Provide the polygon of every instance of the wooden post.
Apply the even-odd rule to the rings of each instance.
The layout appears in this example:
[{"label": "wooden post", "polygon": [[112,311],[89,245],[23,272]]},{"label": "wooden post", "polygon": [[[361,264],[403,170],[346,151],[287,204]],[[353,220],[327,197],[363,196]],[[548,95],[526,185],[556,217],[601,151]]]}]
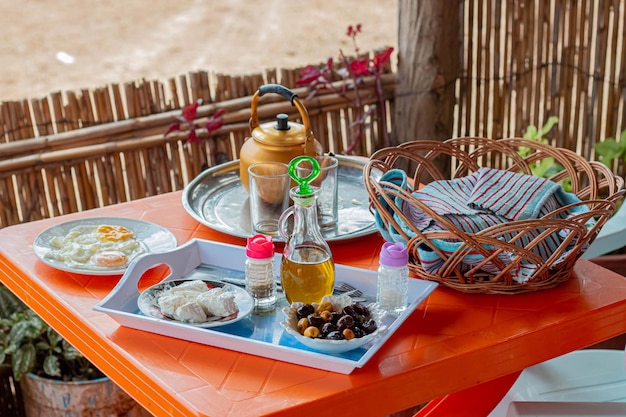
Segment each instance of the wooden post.
[{"label": "wooden post", "polygon": [[392,140],[394,144],[416,140],[444,140],[450,138],[453,132],[453,115],[455,100],[455,83],[460,74],[460,25],[460,0],[399,0],[399,58],[398,65]]}]

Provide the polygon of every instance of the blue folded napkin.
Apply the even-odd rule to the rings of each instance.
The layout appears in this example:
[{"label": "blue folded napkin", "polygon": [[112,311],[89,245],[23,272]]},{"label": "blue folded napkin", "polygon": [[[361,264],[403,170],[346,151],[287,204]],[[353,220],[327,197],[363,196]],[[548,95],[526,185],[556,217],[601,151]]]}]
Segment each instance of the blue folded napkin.
[{"label": "blue folded napkin", "polygon": [[[548,179],[490,168],[482,168],[470,175],[452,180],[434,181],[420,189],[412,192],[412,196],[419,200],[430,209],[463,232],[474,234],[493,226],[514,221],[541,218],[564,206],[582,202],[576,195],[564,191],[560,185]],[[445,230],[444,225],[438,223],[426,213],[407,203],[404,199],[397,197],[394,202],[415,228],[423,232]],[[533,249],[533,253],[546,260],[555,252],[570,231],[562,230],[545,236]],[[485,256],[478,251],[464,251],[461,267],[464,272],[482,263],[479,269],[494,274],[501,270],[492,262],[484,262]],[[424,244],[417,248],[422,266],[429,273],[437,274],[444,262],[434,251]],[[381,177],[380,182],[389,182],[409,192],[406,172],[393,168]],[[527,262],[520,262],[511,273],[516,281],[523,282],[531,277],[537,267]],[[390,241],[404,241],[403,236],[395,229],[386,227],[377,211],[375,216],[378,227],[384,238]],[[449,241],[433,238],[432,242],[439,250],[451,255],[464,243],[457,241]],[[580,204],[551,217],[564,219],[588,211],[588,206]],[[525,248],[542,230],[532,230],[514,243]],[[505,265],[510,264],[517,255],[504,250],[497,256]],[[394,218],[409,238],[417,234],[394,213]],[[509,242],[517,233],[511,232],[498,238]],[[385,211],[394,212],[380,197],[379,201]],[[496,250],[495,246],[486,245],[482,248],[492,253]],[[563,256],[577,243],[575,238],[569,245]]]}]

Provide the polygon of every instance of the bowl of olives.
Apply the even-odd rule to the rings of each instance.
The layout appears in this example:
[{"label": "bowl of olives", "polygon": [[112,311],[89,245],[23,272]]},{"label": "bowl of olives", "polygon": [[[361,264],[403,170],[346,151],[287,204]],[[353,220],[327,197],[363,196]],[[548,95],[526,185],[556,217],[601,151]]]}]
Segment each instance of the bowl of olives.
[{"label": "bowl of olives", "polygon": [[359,348],[372,341],[382,332],[386,330],[382,320],[385,313],[374,304],[366,305],[353,301],[349,296],[325,296],[320,303],[307,304],[299,302],[295,302],[282,310],[286,318],[281,324],[287,332],[307,347],[326,353],[341,353]]}]

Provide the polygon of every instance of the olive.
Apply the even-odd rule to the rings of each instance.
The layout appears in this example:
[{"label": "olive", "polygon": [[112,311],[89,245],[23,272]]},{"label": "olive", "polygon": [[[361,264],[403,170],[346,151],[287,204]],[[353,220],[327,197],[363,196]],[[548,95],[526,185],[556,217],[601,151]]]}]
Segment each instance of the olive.
[{"label": "olive", "polygon": [[363,305],[360,303],[355,303],[354,305],[353,303],[353,308],[356,313],[363,316],[369,316],[370,314],[369,308],[368,307]]},{"label": "olive", "polygon": [[349,305],[345,307],[344,307],[343,311],[344,315],[354,316],[357,315],[357,314],[353,306],[354,305]]},{"label": "olive", "polygon": [[345,329],[350,328],[354,325],[355,322],[353,317],[349,315],[345,315],[339,319],[337,323],[337,327],[341,332]]},{"label": "olive", "polygon": [[321,330],[322,334],[322,337],[327,337],[328,335],[329,334],[334,331],[337,331],[337,326],[334,324],[330,322],[328,322],[323,325]]},{"label": "olive", "polygon": [[333,340],[343,340],[344,338],[344,337],[342,333],[338,331],[333,331],[326,336],[326,339]]},{"label": "olive", "polygon": [[308,317],[309,325],[321,328],[326,321],[323,318],[316,314],[310,314]]},{"label": "olive", "polygon": [[377,328],[377,324],[376,324],[375,320],[370,318],[364,323],[363,323],[362,327],[363,329],[366,334],[370,334],[374,332]]},{"label": "olive", "polygon": [[354,327],[352,330],[356,338],[361,338],[365,335],[364,330],[360,327]]},{"label": "olive", "polygon": [[309,316],[309,315],[314,313],[315,309],[314,308],[311,304],[304,304],[296,310],[296,314],[298,319],[300,319]]}]

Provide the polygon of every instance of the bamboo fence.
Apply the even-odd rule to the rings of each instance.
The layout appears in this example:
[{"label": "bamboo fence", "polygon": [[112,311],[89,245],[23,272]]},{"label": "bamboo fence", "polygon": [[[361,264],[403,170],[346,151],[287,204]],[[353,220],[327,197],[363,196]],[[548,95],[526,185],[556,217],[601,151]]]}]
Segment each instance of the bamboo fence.
[{"label": "bamboo fence", "polygon": [[[621,132],[626,130],[626,39],[626,0],[508,0],[464,0],[461,5],[462,38],[461,42],[462,68],[457,87],[454,137],[471,136],[494,138],[521,136],[529,125],[540,127],[553,115],[560,121],[547,137],[551,145],[571,149],[590,160],[595,159],[594,144],[607,138],[619,138]],[[626,170],[623,163],[613,168],[623,176]]]},{"label": "bamboo fence", "polygon": [[[262,84],[279,83],[298,93],[307,109],[312,129],[326,151],[340,154],[353,144],[355,154],[366,155],[382,145],[385,135],[381,112],[389,113],[394,91],[395,75],[389,72],[381,77],[386,106],[379,110],[374,78],[364,79],[358,89],[336,94],[329,90],[310,97],[308,89],[294,87],[301,70],[283,70],[278,78],[275,69],[262,74],[237,77],[222,75],[212,77],[206,72],[193,73],[163,82],[143,81],[72,93],[55,93],[46,98],[2,103],[0,107],[1,126],[0,145],[0,227],[94,208],[182,189],[191,179],[205,168],[238,158],[238,152],[249,133],[251,96]],[[278,96],[264,96],[259,102],[257,113],[262,122],[272,120],[279,113],[289,114],[292,121],[297,121],[300,113],[286,100]],[[195,122],[200,142],[188,143],[189,126],[183,126],[183,130],[165,135],[169,127],[181,113],[181,108],[195,102],[202,99]],[[357,112],[354,103],[358,93],[363,110],[377,109],[368,114],[366,134],[359,137],[354,144],[348,141]],[[224,126],[210,135],[202,125],[218,109],[227,110],[223,116]],[[344,82],[337,81],[334,86],[340,90]]]},{"label": "bamboo fence", "polygon": [[[250,98],[260,85],[274,82],[295,90],[302,99],[309,93],[303,88],[295,88],[300,69],[271,69],[261,73],[240,76],[216,75],[201,71],[179,76],[166,81],[142,80],[77,91],[55,92],[44,98],[0,103],[0,227],[108,205],[181,189],[204,168],[237,158],[239,149],[249,133]],[[626,127],[626,29],[626,0],[462,0],[459,7],[461,25],[458,51],[449,51],[461,55],[461,69],[455,81],[454,127],[449,137],[477,137],[496,138],[522,136],[529,125],[542,126],[550,116],[558,116],[559,124],[545,137],[550,145],[570,149],[589,160],[595,160],[594,144],[609,138],[617,138]],[[325,149],[342,155],[351,144],[350,136],[357,116],[377,105],[372,78],[359,89],[363,108],[357,109],[352,98],[327,92],[303,101],[309,112],[313,130]],[[396,76],[390,68],[383,77],[385,101],[368,117],[366,134],[358,139],[352,153],[365,156],[386,145],[385,138],[399,120],[393,120]],[[183,107],[200,99],[205,103],[199,107],[196,123],[198,127],[219,108],[225,109],[224,127],[210,135],[200,128],[201,143],[187,143],[186,131],[163,136]],[[271,121],[278,112],[286,112],[296,121],[297,111],[279,97],[264,96],[258,105],[259,118]],[[626,171],[623,161],[612,166],[614,171],[623,176]]]}]

